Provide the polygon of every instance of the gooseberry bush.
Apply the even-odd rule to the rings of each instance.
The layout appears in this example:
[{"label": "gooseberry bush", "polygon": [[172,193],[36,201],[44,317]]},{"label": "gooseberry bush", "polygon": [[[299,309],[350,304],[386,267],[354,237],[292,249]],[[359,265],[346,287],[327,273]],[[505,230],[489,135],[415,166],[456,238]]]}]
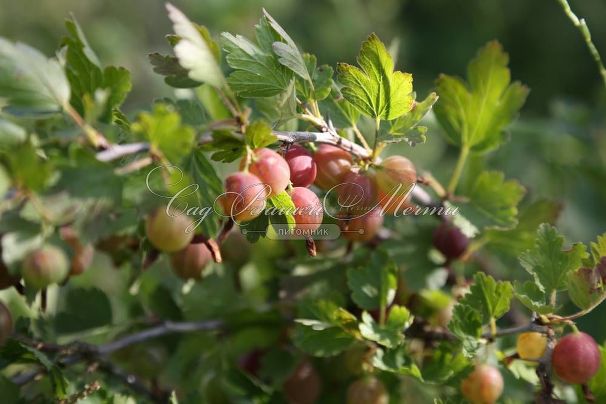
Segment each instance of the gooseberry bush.
[{"label": "gooseberry bush", "polygon": [[[589,245],[568,243],[555,226],[560,205],[529,194],[523,185],[492,166],[486,156],[508,141],[506,131],[524,105],[529,89],[511,78],[507,55],[498,41],[489,42],[470,60],[465,78],[442,74],[430,94],[416,94],[412,74],[397,70],[394,57],[375,33],[363,42],[355,64],[328,66],[301,50],[280,24],[263,10],[253,38],[227,33],[215,36],[170,4],[166,7],[175,32],[166,36],[173,54],[150,53],[151,66],[174,91],[174,97],[157,99],[144,111],[126,111],[121,107],[131,89],[131,75],[125,68],[103,65],[85,38],[85,30],[70,18],[56,54],[49,58],[31,46],[0,38],[0,229],[1,239],[0,284],[0,396],[3,402],[67,402],[298,403],[387,403],[606,402],[606,349],[574,324],[606,299],[606,233]],[[434,136],[443,135],[460,156],[447,179],[432,175],[432,167],[415,166],[415,153]],[[497,259],[510,264],[508,275],[494,273],[490,263]],[[401,142],[406,156],[391,152]]]}]

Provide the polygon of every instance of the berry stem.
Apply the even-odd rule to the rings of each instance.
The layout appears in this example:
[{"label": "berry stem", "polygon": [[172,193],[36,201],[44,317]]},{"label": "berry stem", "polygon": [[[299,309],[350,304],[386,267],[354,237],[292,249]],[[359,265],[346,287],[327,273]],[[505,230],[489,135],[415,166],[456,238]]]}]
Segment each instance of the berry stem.
[{"label": "berry stem", "polygon": [[606,293],[603,293],[601,297],[597,300],[590,306],[585,309],[573,314],[566,316],[561,316],[553,315],[548,318],[550,323],[566,323],[577,319],[584,316],[592,311],[603,302],[606,298]]},{"label": "berry stem", "polygon": [[372,151],[368,143],[361,132],[357,126],[357,125],[353,124],[352,129],[357,138],[367,151]]},{"label": "berry stem", "polygon": [[94,148],[99,149],[107,149],[110,145],[107,139],[99,132],[85,121],[85,120],[69,103],[63,106],[65,111],[70,117],[83,131],[88,140]]},{"label": "berry stem", "polygon": [[455,193],[458,184],[467,160],[470,151],[468,146],[463,146],[460,151],[458,159],[447,189],[449,194],[452,195]]},{"label": "berry stem", "polygon": [[490,320],[490,329],[491,337],[493,337],[494,338],[497,334],[497,328],[496,321],[494,317],[491,317]]}]

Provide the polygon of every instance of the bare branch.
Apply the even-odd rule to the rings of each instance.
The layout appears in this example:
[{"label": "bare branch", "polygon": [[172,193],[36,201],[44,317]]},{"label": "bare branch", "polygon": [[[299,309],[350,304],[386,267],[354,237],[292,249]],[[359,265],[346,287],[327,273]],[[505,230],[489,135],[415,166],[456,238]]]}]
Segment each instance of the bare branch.
[{"label": "bare branch", "polygon": [[310,143],[308,142],[330,144],[336,146],[345,150],[360,159],[365,160],[371,158],[371,153],[363,147],[353,142],[338,135],[334,129],[332,129],[325,132],[317,132],[295,131],[291,132],[285,131],[274,131],[274,133],[280,141],[288,143]]},{"label": "bare branch", "polygon": [[98,355],[107,355],[114,352],[134,344],[169,334],[180,333],[215,330],[221,328],[223,324],[221,321],[182,322],[175,322],[167,321],[149,329],[136,333],[127,336],[106,344],[100,345],[97,349]]},{"label": "bare branch", "polygon": [[128,155],[135,154],[140,152],[149,150],[149,144],[147,143],[139,142],[141,143],[123,144],[112,145],[104,151],[97,153],[96,157],[98,161],[106,162],[114,160]]},{"label": "bare branch", "polygon": [[[33,342],[23,337],[16,337],[20,342],[33,345],[37,349],[49,352],[67,353],[67,355],[57,360],[58,365],[64,367],[70,366],[83,361],[96,362],[106,365],[100,367],[101,370],[113,369],[117,371],[118,368],[105,361],[104,358],[112,353],[132,345],[169,334],[216,330],[223,326],[223,322],[212,320],[207,321],[193,322],[175,322],[167,321],[159,324],[151,328],[123,337],[109,343],[97,346],[90,344],[78,342],[65,345],[51,344]],[[16,375],[12,378],[12,382],[18,385],[24,385],[45,373],[44,369],[40,368],[34,370]]]}]

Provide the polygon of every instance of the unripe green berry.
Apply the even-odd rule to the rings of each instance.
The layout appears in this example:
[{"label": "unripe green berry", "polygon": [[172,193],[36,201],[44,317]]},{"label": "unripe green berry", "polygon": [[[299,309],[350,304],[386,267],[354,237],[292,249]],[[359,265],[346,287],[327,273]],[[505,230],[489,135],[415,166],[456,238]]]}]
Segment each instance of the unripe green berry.
[{"label": "unripe green berry", "polygon": [[69,272],[69,263],[63,251],[56,247],[49,245],[45,245],[27,255],[23,263],[22,274],[27,286],[37,289],[43,289],[54,283],[58,283],[64,280]]},{"label": "unripe green berry", "polygon": [[186,215],[177,211],[170,211],[170,217],[166,208],[159,208],[152,213],[146,220],[146,234],[151,244],[159,250],[163,252],[175,252],[184,249],[191,241],[194,235],[193,228],[193,221]]}]

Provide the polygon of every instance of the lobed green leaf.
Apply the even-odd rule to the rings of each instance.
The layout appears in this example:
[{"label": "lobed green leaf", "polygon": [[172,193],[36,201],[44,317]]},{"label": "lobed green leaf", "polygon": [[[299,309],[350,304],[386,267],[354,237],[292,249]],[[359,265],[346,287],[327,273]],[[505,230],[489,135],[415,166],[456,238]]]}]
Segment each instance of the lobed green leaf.
[{"label": "lobed green leaf", "polygon": [[508,56],[497,41],[493,41],[484,46],[473,60],[468,64],[467,74],[468,84],[459,78],[441,74],[437,81],[437,91],[440,98],[434,109],[437,119],[445,130],[447,139],[457,146],[479,152],[485,152],[495,148],[504,141],[504,130],[516,116],[526,100],[529,89],[517,82],[510,84],[510,72],[508,68]]},{"label": "lobed green leaf", "polygon": [[410,111],[414,104],[412,81],[412,75],[398,71],[394,71],[394,63],[385,46],[373,32],[363,44],[357,59],[360,68],[344,63],[339,63],[337,67],[338,79],[344,86],[341,90],[343,96],[361,112],[366,115],[376,119],[393,120]]}]

